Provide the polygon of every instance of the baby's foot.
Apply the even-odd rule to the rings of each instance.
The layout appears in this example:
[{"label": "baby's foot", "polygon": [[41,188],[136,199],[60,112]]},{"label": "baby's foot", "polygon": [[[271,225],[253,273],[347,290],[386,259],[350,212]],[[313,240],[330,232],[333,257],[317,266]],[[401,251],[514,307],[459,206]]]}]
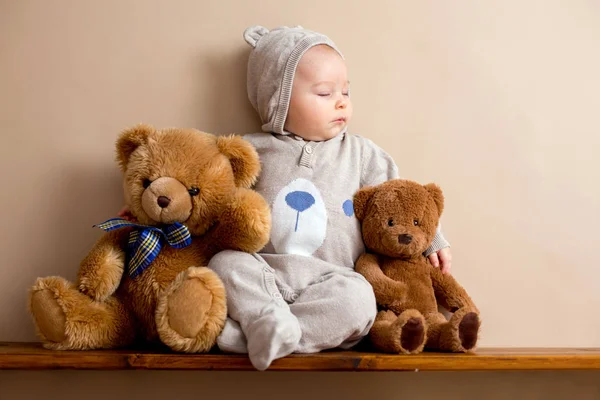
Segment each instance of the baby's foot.
[{"label": "baby's foot", "polygon": [[248,349],[249,357],[254,367],[259,370],[265,370],[269,367],[273,360],[284,357],[294,352],[301,338],[301,331],[299,323],[296,317],[291,313],[289,309],[280,308],[276,308],[267,312],[251,324],[247,332]]}]

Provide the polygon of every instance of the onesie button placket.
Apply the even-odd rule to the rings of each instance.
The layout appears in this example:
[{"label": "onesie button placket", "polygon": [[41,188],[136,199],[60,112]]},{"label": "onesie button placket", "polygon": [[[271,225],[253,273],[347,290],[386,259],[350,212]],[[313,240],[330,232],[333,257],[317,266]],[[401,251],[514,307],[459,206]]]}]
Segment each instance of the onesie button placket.
[{"label": "onesie button placket", "polygon": [[314,149],[313,150],[313,145],[310,143],[308,143],[304,145],[302,153],[300,160],[300,165],[303,166],[307,168],[312,168],[311,165],[312,156]]}]

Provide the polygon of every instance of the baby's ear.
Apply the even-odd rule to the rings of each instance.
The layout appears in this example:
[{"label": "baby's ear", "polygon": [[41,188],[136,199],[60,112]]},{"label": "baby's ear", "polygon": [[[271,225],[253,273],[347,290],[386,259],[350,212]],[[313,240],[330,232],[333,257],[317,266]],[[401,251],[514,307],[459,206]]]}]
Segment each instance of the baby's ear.
[{"label": "baby's ear", "polygon": [[354,196],[354,202],[353,200],[354,208],[354,212],[357,219],[361,222],[363,221],[366,215],[368,206],[370,200],[377,190],[377,188],[373,186],[366,186],[359,190]]},{"label": "baby's ear", "polygon": [[444,208],[444,197],[441,188],[437,185],[433,183],[429,183],[429,184],[424,185],[425,188],[429,193],[432,197],[434,201],[438,211],[438,215],[441,216]]},{"label": "baby's ear", "polygon": [[252,144],[239,136],[233,135],[228,136],[218,136],[216,142],[220,152],[224,154],[230,161],[234,175],[235,183],[238,187],[250,188],[256,181],[261,169],[258,154]]},{"label": "baby's ear", "polygon": [[117,160],[122,170],[125,171],[132,153],[140,146],[148,142],[149,135],[155,131],[155,130],[151,125],[140,124],[136,126],[123,131],[117,140],[116,144]]}]

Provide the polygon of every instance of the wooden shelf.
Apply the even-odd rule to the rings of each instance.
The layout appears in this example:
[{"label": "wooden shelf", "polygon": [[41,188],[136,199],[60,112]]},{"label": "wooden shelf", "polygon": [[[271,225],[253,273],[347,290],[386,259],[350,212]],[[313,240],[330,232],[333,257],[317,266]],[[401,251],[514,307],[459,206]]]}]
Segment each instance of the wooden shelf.
[{"label": "wooden shelf", "polygon": [[[600,370],[600,348],[589,349],[577,348],[482,348],[475,354],[424,353],[417,355],[395,355],[346,351],[341,352],[331,351],[308,355],[293,355],[275,361],[268,370],[279,371],[454,371],[477,370]],[[45,349],[38,343],[20,343],[0,342],[0,369],[33,370],[66,369],[117,370],[125,369],[250,371],[254,370],[246,356],[216,353],[202,354],[180,354],[167,351],[133,350],[55,351]]]}]

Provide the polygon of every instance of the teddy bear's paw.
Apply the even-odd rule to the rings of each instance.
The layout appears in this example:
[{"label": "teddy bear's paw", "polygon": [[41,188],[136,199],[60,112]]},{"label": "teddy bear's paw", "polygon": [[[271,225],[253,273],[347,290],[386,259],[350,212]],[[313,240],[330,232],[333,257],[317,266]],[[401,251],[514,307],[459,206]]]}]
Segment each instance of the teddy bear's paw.
[{"label": "teddy bear's paw", "polygon": [[221,281],[213,271],[204,267],[190,267],[189,269],[179,274],[175,281],[163,292],[159,298],[156,314],[157,330],[162,341],[174,350],[191,353],[208,351],[214,344],[224,325],[227,312],[226,307],[225,290]]},{"label": "teddy bear's paw", "polygon": [[459,322],[458,333],[462,348],[466,351],[470,351],[474,350],[477,342],[480,324],[480,320],[478,315],[474,312],[468,312],[462,319],[460,323]]},{"label": "teddy bear's paw", "polygon": [[477,343],[481,321],[478,313],[472,307],[465,307],[457,310],[453,315],[442,331],[440,339],[440,345],[442,349],[457,352],[469,352],[474,351]]},{"label": "teddy bear's paw", "polygon": [[109,248],[97,256],[97,260],[85,269],[86,273],[79,277],[78,287],[80,291],[96,301],[104,301],[115,292],[121,281],[125,263],[125,257],[123,252]]},{"label": "teddy bear's paw", "polygon": [[400,341],[402,347],[406,352],[411,353],[415,351],[424,344],[424,329],[423,320],[416,318],[410,318],[405,324],[402,328],[401,336]]},{"label": "teddy bear's paw", "polygon": [[421,352],[424,347],[426,339],[426,324],[423,316],[415,310],[408,310],[403,312],[394,323],[396,332],[399,338],[399,352],[407,354],[416,354]]},{"label": "teddy bear's paw", "polygon": [[232,206],[232,210],[229,213],[230,225],[236,227],[235,233],[229,233],[233,246],[239,250],[252,253],[258,251],[268,243],[270,237],[271,227],[271,213],[268,205],[261,195],[249,189],[240,189],[237,194],[236,201]]},{"label": "teddy bear's paw", "polygon": [[37,329],[40,336],[44,341],[44,346],[50,348],[55,348],[62,342],[66,340],[66,316],[64,311],[59,303],[59,299],[62,292],[69,290],[70,285],[69,282],[59,277],[50,277],[48,278],[41,278],[36,281],[29,294],[29,309],[32,315]]},{"label": "teddy bear's paw", "polygon": [[37,280],[29,293],[29,308],[37,328],[39,335],[43,340],[44,347],[55,350],[83,350],[120,347],[130,344],[135,338],[134,323],[127,310],[116,298],[109,299],[105,302],[95,302],[77,289],[75,285],[60,277],[49,277]]}]

